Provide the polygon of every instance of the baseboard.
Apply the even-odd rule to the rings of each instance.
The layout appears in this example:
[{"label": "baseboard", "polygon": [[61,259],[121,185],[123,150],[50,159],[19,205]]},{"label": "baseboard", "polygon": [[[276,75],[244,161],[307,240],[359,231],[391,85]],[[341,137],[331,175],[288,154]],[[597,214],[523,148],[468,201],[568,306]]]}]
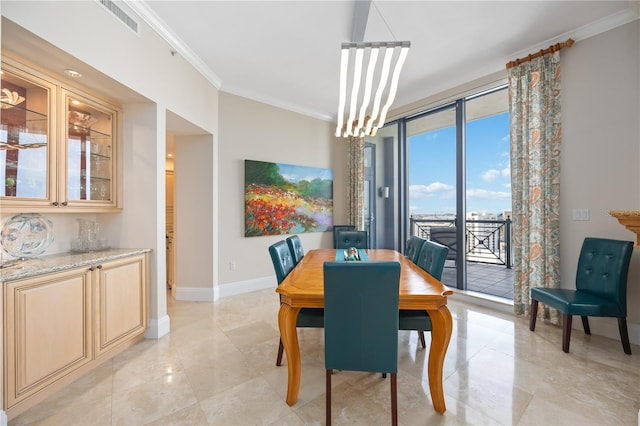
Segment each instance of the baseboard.
[{"label": "baseboard", "polygon": [[[6,413],[5,411],[0,410],[0,426],[7,426],[8,423]],[[639,414],[640,416],[640,413]]]},{"label": "baseboard", "polygon": [[215,300],[215,293],[213,288],[205,288],[183,287],[184,286],[176,286],[175,296],[176,300],[181,301],[213,302]]},{"label": "baseboard", "polygon": [[268,288],[276,289],[277,283],[275,276],[268,276],[270,277],[265,277],[254,279],[223,284],[219,286],[219,296],[222,298],[251,292]]},{"label": "baseboard", "polygon": [[223,284],[212,288],[200,288],[175,286],[175,296],[176,300],[183,301],[212,302],[218,299],[251,292],[268,288],[276,289],[277,283],[275,276],[268,276],[254,279]]},{"label": "baseboard", "polygon": [[170,332],[170,319],[168,315],[165,315],[159,319],[150,321],[149,326],[145,333],[145,338],[152,339],[158,339],[162,337]]}]

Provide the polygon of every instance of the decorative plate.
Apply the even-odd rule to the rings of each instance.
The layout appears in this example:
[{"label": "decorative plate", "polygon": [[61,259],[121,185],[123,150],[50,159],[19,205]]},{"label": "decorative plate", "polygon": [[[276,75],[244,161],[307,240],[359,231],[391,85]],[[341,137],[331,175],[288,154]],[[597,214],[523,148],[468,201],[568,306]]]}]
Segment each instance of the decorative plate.
[{"label": "decorative plate", "polygon": [[53,226],[51,221],[36,213],[29,213],[27,214],[19,214],[12,217],[5,222],[0,233],[0,238],[4,251],[10,255],[18,258],[33,257],[44,253],[53,240]]}]

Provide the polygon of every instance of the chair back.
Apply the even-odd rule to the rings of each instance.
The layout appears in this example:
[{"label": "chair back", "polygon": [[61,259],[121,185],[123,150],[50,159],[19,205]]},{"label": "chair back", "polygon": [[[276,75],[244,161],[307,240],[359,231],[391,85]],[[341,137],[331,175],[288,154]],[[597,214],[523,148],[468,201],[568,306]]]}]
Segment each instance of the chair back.
[{"label": "chair back", "polygon": [[430,230],[430,240],[448,247],[449,251],[447,257],[448,260],[456,260],[457,252],[457,240],[456,227],[431,227]]},{"label": "chair back", "polygon": [[443,245],[430,240],[425,240],[419,252],[416,264],[435,278],[441,280],[443,270],[449,249]]},{"label": "chair back", "polygon": [[353,225],[333,225],[333,232],[334,248],[338,248],[337,246],[337,242],[338,232],[344,230],[356,231],[355,230],[355,226]]},{"label": "chair back", "polygon": [[293,235],[285,239],[290,250],[293,259],[294,265],[297,265],[304,256],[304,250],[302,246],[300,238],[296,235]]},{"label": "chair back", "polygon": [[352,247],[360,249],[368,249],[368,231],[358,231],[340,230],[337,234],[336,249],[346,249]]},{"label": "chair back", "polygon": [[407,243],[405,252],[405,256],[411,260],[412,262],[416,263],[420,250],[422,246],[425,241],[426,240],[422,238],[417,236],[411,236]]},{"label": "chair back", "polygon": [[633,250],[633,242],[589,237],[584,239],[579,258],[576,276],[576,290],[586,292],[611,301],[619,305],[622,316],[626,316],[626,292],[629,265]]},{"label": "chair back", "polygon": [[276,274],[278,285],[282,282],[293,268],[294,266],[292,255],[288,245],[285,240],[282,240],[269,246],[269,251]]},{"label": "chair back", "polygon": [[354,371],[397,373],[398,353],[398,312],[400,264],[394,261],[364,261],[360,262],[325,262],[323,269],[324,275],[325,335],[325,368]]}]

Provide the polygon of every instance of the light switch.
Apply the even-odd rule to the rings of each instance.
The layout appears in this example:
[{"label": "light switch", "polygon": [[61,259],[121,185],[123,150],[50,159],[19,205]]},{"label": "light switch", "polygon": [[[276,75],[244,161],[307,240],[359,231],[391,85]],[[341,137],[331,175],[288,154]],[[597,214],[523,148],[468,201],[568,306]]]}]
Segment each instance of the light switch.
[{"label": "light switch", "polygon": [[590,216],[589,209],[574,209],[573,212],[573,220],[576,221],[588,221],[590,220]]}]

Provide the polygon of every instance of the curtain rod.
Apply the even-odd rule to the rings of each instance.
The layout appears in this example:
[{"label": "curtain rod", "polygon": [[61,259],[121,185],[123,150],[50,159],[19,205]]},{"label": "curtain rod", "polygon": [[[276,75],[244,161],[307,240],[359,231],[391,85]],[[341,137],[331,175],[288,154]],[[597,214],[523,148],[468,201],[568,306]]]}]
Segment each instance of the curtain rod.
[{"label": "curtain rod", "polygon": [[549,47],[549,48],[541,50],[538,52],[533,54],[529,54],[528,56],[511,61],[506,64],[506,68],[508,69],[546,54],[558,51],[563,48],[572,46],[574,43],[573,39],[569,38],[567,41],[558,43]]}]

